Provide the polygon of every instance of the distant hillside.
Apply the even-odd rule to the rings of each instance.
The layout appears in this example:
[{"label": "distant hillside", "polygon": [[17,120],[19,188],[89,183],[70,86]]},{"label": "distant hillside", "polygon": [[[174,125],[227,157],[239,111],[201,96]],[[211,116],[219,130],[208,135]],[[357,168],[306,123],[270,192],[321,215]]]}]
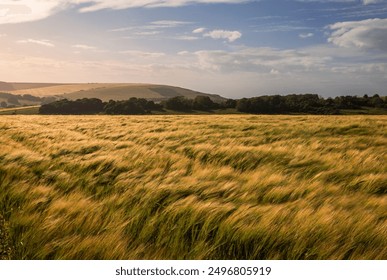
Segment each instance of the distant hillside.
[{"label": "distant hillside", "polygon": [[39,88],[42,88],[56,86],[61,84],[47,83],[13,83],[1,82],[0,80],[0,91],[4,92],[11,91],[22,91],[27,89],[28,90]]},{"label": "distant hillside", "polygon": [[133,84],[123,83],[117,84],[110,83],[72,84],[55,84],[33,83],[10,83],[0,82],[0,91],[3,92],[21,96],[26,95],[30,95],[40,97],[54,96],[58,99],[66,98],[72,100],[83,98],[97,98],[103,101],[116,100],[126,100],[132,97],[143,98],[155,101],[162,101],[177,96],[182,96],[191,99],[195,98],[197,96],[209,96],[214,102],[221,102],[226,100],[226,99],[218,95],[209,94],[172,86],[147,84]]}]

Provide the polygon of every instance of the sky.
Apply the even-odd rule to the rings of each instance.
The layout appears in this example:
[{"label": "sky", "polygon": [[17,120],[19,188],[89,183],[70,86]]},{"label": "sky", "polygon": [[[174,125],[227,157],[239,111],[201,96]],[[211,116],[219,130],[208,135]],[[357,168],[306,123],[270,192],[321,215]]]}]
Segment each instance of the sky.
[{"label": "sky", "polygon": [[342,95],[387,94],[387,0],[150,0],[0,0],[0,81],[17,82],[98,83],[112,82],[165,84],[183,87],[233,98],[249,97],[271,94],[312,93],[325,97]]}]

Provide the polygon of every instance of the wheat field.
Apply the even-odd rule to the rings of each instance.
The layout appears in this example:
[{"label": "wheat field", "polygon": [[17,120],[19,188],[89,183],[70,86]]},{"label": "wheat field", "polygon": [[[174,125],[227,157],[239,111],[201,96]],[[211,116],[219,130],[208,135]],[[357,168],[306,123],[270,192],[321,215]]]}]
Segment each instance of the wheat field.
[{"label": "wheat field", "polygon": [[272,116],[232,115],[184,116],[1,116],[0,121],[0,238],[3,245],[2,259],[387,259],[387,139],[387,116]]}]

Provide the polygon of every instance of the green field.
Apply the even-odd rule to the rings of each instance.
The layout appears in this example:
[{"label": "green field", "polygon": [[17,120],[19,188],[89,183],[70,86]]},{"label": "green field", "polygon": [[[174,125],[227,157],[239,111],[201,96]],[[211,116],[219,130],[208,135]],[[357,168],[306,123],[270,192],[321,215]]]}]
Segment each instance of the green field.
[{"label": "green field", "polygon": [[0,116],[0,258],[7,259],[387,259],[387,116],[263,116],[241,115],[166,115],[158,116]]}]

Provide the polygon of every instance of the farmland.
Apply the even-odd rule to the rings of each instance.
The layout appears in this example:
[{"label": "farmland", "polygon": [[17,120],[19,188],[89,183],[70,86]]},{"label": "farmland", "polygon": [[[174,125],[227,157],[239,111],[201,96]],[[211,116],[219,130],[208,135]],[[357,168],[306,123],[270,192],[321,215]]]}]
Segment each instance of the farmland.
[{"label": "farmland", "polygon": [[4,108],[0,109],[0,115],[17,115],[15,114],[22,115],[35,115],[39,113],[39,107],[41,106],[27,106],[23,107],[7,108]]},{"label": "farmland", "polygon": [[7,259],[387,259],[387,153],[387,116],[265,116],[243,115],[166,115],[160,116],[0,116],[0,246],[0,257]]}]

